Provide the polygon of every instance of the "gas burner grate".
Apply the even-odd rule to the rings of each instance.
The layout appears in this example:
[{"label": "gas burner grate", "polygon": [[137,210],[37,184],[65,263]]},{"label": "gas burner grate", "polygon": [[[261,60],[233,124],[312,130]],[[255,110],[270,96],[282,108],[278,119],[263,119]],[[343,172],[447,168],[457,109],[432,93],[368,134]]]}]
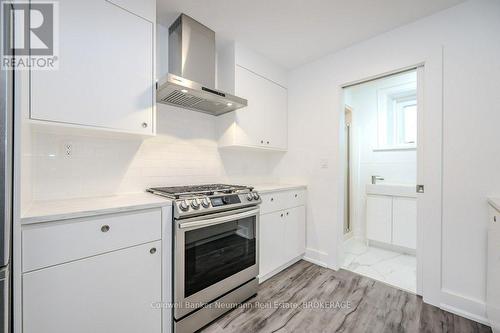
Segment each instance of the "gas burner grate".
[{"label": "gas burner grate", "polygon": [[174,199],[178,199],[181,197],[201,195],[212,195],[216,193],[223,193],[227,194],[232,193],[243,190],[251,190],[254,188],[247,186],[238,185],[216,184],[208,184],[204,185],[192,185],[184,186],[162,187],[157,187],[148,189],[148,191],[154,193],[166,196]]}]

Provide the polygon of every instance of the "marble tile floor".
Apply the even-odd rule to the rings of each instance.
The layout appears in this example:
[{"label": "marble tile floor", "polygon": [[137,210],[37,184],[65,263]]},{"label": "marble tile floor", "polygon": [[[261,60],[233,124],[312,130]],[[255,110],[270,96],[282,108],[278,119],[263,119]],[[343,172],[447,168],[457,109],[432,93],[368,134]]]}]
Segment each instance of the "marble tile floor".
[{"label": "marble tile floor", "polygon": [[416,293],[416,270],[417,264],[415,256],[396,252],[372,246],[368,246],[361,240],[352,238],[344,242],[344,260],[342,268],[353,272],[379,281],[412,293]]}]

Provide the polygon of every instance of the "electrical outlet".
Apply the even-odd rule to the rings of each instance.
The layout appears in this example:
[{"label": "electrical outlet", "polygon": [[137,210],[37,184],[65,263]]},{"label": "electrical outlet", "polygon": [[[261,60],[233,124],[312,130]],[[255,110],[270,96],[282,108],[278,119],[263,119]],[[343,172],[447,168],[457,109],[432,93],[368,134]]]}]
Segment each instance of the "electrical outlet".
[{"label": "electrical outlet", "polygon": [[71,158],[73,154],[73,144],[71,142],[68,142],[64,143],[64,156],[68,158]]}]

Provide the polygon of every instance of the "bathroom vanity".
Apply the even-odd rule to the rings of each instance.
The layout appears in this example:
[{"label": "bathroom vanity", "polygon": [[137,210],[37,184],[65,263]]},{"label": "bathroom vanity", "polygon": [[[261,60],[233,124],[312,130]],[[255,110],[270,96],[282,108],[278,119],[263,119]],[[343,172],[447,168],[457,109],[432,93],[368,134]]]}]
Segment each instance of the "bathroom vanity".
[{"label": "bathroom vanity", "polygon": [[416,248],[417,231],[416,229],[417,223],[417,204],[416,199],[415,186],[410,185],[390,184],[368,184],[366,187],[367,200],[366,201],[366,235],[368,240],[410,250],[415,252]]}]

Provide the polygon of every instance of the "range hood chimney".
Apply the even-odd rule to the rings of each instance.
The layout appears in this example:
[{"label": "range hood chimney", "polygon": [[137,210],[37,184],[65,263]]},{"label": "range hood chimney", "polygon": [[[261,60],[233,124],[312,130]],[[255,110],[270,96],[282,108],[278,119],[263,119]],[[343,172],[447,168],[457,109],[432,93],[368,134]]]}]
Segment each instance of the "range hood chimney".
[{"label": "range hood chimney", "polygon": [[169,73],[159,81],[157,88],[157,102],[185,108],[218,116],[225,113],[247,106],[247,100],[215,89],[216,52],[215,45],[215,32],[185,14],[181,14],[169,28]]}]

